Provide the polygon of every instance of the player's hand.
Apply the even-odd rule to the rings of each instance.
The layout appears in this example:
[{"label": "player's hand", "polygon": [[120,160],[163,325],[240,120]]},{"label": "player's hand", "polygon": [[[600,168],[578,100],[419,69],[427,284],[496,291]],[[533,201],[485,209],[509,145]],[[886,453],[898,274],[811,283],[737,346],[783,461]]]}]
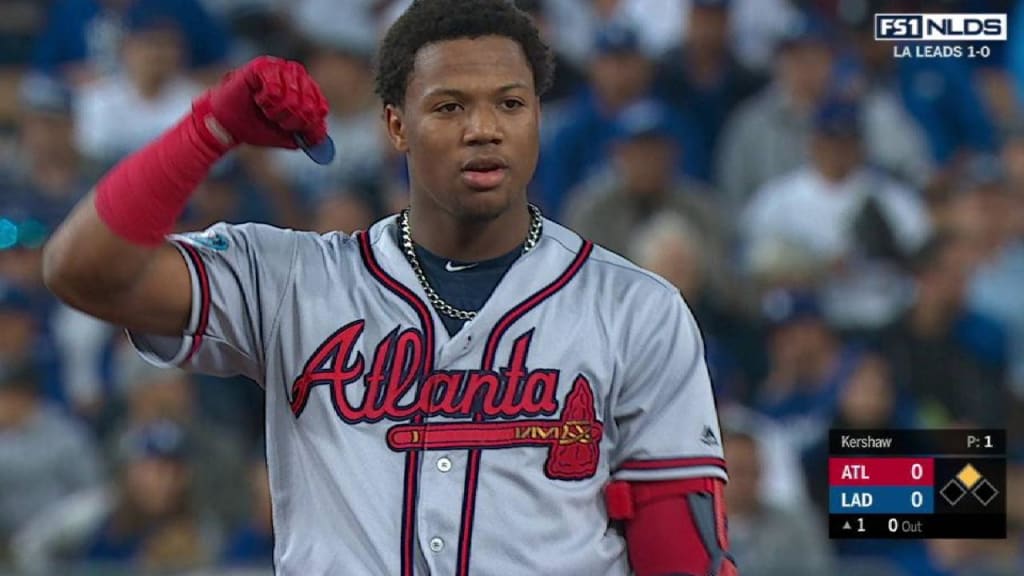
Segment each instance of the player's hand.
[{"label": "player's hand", "polygon": [[[200,115],[217,138],[231,146],[243,143],[262,147],[299,148],[298,136],[311,147],[327,139],[326,120],[328,105],[318,85],[300,63],[263,55],[228,73],[220,83],[209,90],[194,103],[193,110]],[[212,127],[206,118],[209,114],[216,122]]]}]

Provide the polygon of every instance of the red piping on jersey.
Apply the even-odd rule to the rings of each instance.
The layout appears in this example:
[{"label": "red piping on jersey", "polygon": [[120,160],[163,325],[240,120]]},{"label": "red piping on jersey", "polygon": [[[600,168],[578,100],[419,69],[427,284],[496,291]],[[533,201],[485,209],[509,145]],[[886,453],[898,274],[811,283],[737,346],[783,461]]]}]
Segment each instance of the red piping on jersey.
[{"label": "red piping on jersey", "polygon": [[592,242],[587,241],[581,248],[579,253],[566,271],[560,277],[525,301],[518,305],[504,316],[496,325],[489,338],[483,361],[483,370],[492,370],[495,359],[498,344],[505,331],[516,321],[543,301],[562,289],[577,273],[592,251],[593,246]]},{"label": "red piping on jersey", "polygon": [[[379,265],[374,256],[367,232],[357,233],[362,259],[371,276],[413,308],[420,322],[425,340],[425,355],[422,372],[416,387],[422,386],[426,376],[431,373],[434,354],[433,320],[426,304],[410,289],[386,273]],[[411,450],[407,452],[404,480],[403,511],[400,548],[401,554],[401,576],[413,576],[416,510],[420,450]],[[414,423],[421,424],[423,419],[421,414],[413,418]]]},{"label": "red piping on jersey", "polygon": [[726,463],[724,459],[715,457],[682,457],[684,458],[645,460],[633,460],[625,462],[619,467],[619,470],[660,470],[689,467],[704,466],[711,466],[726,469]]},{"label": "red piping on jersey", "polygon": [[[492,370],[499,342],[511,325],[531,310],[566,286],[578,272],[593,250],[593,242],[585,241],[576,257],[567,269],[554,281],[513,308],[499,320],[489,335],[482,363],[482,370]],[[456,576],[468,576],[469,569],[476,496],[482,451],[478,449],[469,450],[463,505],[462,523],[460,528],[459,549]],[[475,413],[473,421],[482,421],[482,415]]]},{"label": "red piping on jersey", "polygon": [[194,333],[190,349],[183,363],[191,359],[198,350],[201,344],[203,336],[208,326],[210,306],[210,294],[209,279],[205,264],[195,247],[194,247],[183,242],[179,242],[193,264],[199,278],[200,292],[200,310],[198,324]]}]

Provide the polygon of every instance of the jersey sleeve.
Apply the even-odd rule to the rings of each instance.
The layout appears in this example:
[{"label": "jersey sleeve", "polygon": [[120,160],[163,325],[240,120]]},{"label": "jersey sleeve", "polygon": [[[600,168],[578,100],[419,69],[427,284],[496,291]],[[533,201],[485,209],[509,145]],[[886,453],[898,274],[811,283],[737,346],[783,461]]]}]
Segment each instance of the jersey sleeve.
[{"label": "jersey sleeve", "polygon": [[182,367],[198,372],[221,376],[245,375],[258,382],[262,380],[264,353],[269,335],[273,333],[281,303],[291,279],[297,259],[298,233],[260,224],[231,225],[219,223],[202,232],[174,235],[168,238],[185,260],[191,278],[192,306],[187,328],[179,338],[128,332],[131,342],[143,357],[157,365]]},{"label": "jersey sleeve", "polygon": [[664,297],[644,299],[644,311],[633,316],[623,354],[623,380],[612,410],[617,433],[611,461],[613,477],[617,480],[643,481],[701,477],[716,477],[727,481],[717,411],[705,358],[702,339],[696,323],[682,297],[665,288]]}]

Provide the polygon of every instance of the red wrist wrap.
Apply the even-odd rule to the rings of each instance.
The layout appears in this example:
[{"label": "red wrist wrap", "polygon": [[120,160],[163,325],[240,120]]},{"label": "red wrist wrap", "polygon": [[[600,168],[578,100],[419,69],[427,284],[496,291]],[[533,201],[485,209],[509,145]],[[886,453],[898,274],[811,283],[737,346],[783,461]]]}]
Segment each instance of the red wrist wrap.
[{"label": "red wrist wrap", "polygon": [[610,519],[622,521],[631,566],[636,576],[676,575],[738,576],[735,564],[729,552],[723,489],[725,483],[717,478],[704,477],[700,478],[639,482],[616,481],[609,484],[605,494]]},{"label": "red wrist wrap", "polygon": [[191,194],[205,178],[213,164],[233,147],[225,132],[216,125],[207,100],[203,99],[196,102],[191,113],[155,141],[124,159],[102,178],[97,187],[95,206],[100,217],[115,234],[132,243],[154,247],[162,243],[183,211]]}]

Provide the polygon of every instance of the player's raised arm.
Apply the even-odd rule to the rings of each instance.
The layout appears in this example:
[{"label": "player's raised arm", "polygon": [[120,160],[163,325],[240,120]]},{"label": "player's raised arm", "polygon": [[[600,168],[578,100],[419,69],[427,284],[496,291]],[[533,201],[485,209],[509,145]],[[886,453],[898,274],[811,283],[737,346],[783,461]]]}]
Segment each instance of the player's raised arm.
[{"label": "player's raised arm", "polygon": [[311,145],[307,152],[318,162],[326,162],[333,152],[326,131],[327,104],[319,88],[300,64],[262,56],[231,73],[194,103],[192,112],[151,144],[122,161],[107,174],[61,225],[44,249],[44,279],[48,288],[66,303],[89,314],[130,329],[153,334],[178,335],[189,321],[192,293],[188,267],[181,254],[165,241],[193,191],[221,157],[240,144],[288,148]]}]

